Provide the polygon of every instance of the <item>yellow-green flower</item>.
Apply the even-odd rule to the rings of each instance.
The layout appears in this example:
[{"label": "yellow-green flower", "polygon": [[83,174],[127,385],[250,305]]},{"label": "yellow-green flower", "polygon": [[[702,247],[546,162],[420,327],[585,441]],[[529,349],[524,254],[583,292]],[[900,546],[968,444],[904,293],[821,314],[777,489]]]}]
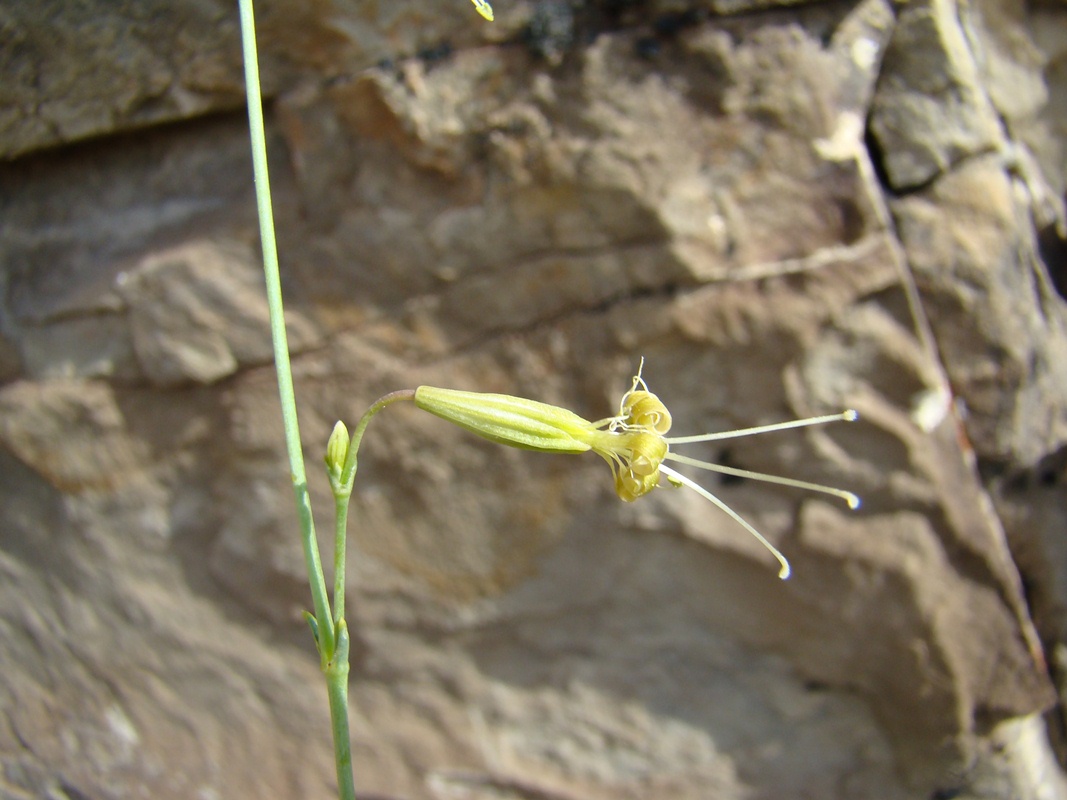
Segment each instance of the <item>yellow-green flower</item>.
[{"label": "yellow-green flower", "polygon": [[670,413],[660,399],[648,390],[639,369],[630,389],[622,397],[617,415],[593,423],[566,409],[514,396],[460,391],[423,386],[414,391],[415,405],[496,443],[544,452],[573,453],[592,451],[604,458],[612,471],[617,495],[626,502],[634,501],[660,485],[663,477],[672,486],[685,486],[701,494],[755,536],[780,562],[779,578],[787,578],[791,572],[788,561],[765,537],[712,493],[662,462],[670,461],[716,472],[830,494],[845,500],[852,509],[861,503],[855,494],[827,486],[714,464],[672,452],[671,446],[711,441],[838,421],[856,421],[858,414],[852,411],[726,432],[679,437],[665,437],[673,422]]}]

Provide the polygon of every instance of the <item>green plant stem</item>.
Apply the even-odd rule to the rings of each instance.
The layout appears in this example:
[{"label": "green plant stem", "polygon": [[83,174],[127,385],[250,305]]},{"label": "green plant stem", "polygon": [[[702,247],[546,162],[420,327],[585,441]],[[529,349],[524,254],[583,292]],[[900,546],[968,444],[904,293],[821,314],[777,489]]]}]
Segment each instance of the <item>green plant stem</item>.
[{"label": "green plant stem", "polygon": [[336,623],[340,624],[345,615],[346,547],[346,539],[347,521],[351,495],[357,466],[358,449],[369,422],[377,413],[387,406],[397,401],[414,399],[415,390],[401,390],[387,394],[375,402],[361,417],[351,438],[345,463],[342,469],[341,478],[334,493],[335,504],[334,595],[334,618]]},{"label": "green plant stem", "polygon": [[347,697],[349,642],[347,627],[342,617],[336,625],[332,617],[319,555],[300,439],[292,374],[285,325],[267,161],[252,0],[239,0],[242,41],[254,176],[270,322],[285,437],[306,565],[317,623],[314,627],[321,665],[326,675],[332,725],[339,796],[343,800],[355,800],[348,721]]},{"label": "green plant stem", "polygon": [[248,110],[255,185],[272,340],[285,437],[307,568],[317,622],[320,651],[325,657],[333,654],[335,646],[335,634],[329,607],[329,601],[319,556],[301,446],[294,390],[285,324],[268,170],[252,0],[239,0]]},{"label": "green plant stem", "polygon": [[339,625],[344,619],[345,609],[345,602],[347,521],[350,502],[350,494],[346,495],[335,495],[335,535],[334,558],[334,623]]},{"label": "green plant stem", "polygon": [[371,419],[385,407],[397,401],[414,398],[414,390],[402,390],[385,395],[373,404],[362,416],[351,438],[339,480],[333,484],[335,504],[335,535],[334,564],[335,568],[334,609],[337,638],[336,654],[324,666],[327,683],[335,748],[335,758],[339,790],[342,798],[354,797],[354,787],[352,783],[351,751],[348,713],[349,646],[350,642],[345,614],[346,550],[348,513],[357,465],[358,448]]},{"label": "green plant stem", "polygon": [[335,762],[339,796],[345,800],[355,800],[355,795],[348,715],[348,683],[350,666],[349,659],[350,641],[346,621],[341,617],[337,624],[337,646],[334,656],[326,666],[324,670],[326,676],[335,754]]}]

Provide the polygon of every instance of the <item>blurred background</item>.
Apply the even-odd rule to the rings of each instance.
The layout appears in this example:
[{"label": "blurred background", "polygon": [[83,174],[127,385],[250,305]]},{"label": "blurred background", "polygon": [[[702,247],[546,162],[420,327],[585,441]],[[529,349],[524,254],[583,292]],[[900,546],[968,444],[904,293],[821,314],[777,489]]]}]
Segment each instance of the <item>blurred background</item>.
[{"label": "blurred background", "polygon": [[[1067,134],[1067,8],[1062,1],[498,0],[491,25],[465,0],[264,0],[258,7],[272,176],[302,429],[323,545],[329,547],[332,504],[320,461],[334,421],[353,423],[380,394],[421,384],[516,394],[567,406],[590,420],[613,414],[643,355],[646,381],[671,410],[679,436],[857,408],[862,422],[695,446],[686,452],[721,463],[840,486],[864,497],[862,509],[782,487],[694,474],[780,547],[795,569],[786,583],[757,541],[693,491],[664,489],[625,505],[600,458],[541,455],[494,446],[413,408],[394,406],[373,422],[364,445],[351,515],[348,618],[354,641],[351,701],[357,787],[380,800],[1065,799],[1063,690],[1067,656],[1067,272],[1063,207]],[[284,451],[260,266],[235,4],[226,0],[8,0],[0,19],[0,798],[325,799],[336,795],[325,689],[302,610],[310,605]]]}]

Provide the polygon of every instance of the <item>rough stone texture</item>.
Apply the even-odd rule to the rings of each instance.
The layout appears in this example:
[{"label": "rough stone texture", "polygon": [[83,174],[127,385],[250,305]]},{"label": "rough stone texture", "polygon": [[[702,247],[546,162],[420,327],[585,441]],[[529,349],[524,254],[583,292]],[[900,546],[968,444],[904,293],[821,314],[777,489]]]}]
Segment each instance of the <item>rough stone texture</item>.
[{"label": "rough stone texture", "polygon": [[954,0],[924,0],[903,6],[887,52],[877,94],[872,105],[870,126],[892,188],[898,190],[917,187],[949,169],[965,157],[994,149],[1001,143],[1000,125],[986,88],[981,84],[974,54],[963,29]]},{"label": "rough stone texture", "polygon": [[105,2],[67,3],[60,0],[6,3],[0,11],[0,62],[5,79],[0,94],[0,134],[3,140],[0,155],[8,157],[38,148],[168,120],[191,117],[215,108],[239,106],[242,88],[236,19],[227,3],[204,0],[183,4],[180,11],[163,2]]},{"label": "rough stone texture", "polygon": [[[13,0],[0,9],[0,70],[6,78],[0,88],[0,158],[9,158],[41,148],[241,107],[244,97],[236,4],[222,0],[191,0],[176,7],[165,0]],[[481,32],[448,4],[403,0],[386,4],[306,2],[302,0],[266,0],[257,7],[258,38],[263,52],[262,76],[267,92],[280,90],[310,69],[325,77],[344,74],[398,54],[409,55],[446,40],[462,44],[513,36],[523,14],[502,13],[497,29]]]},{"label": "rough stone texture", "polygon": [[1067,423],[1061,403],[1048,404],[1047,397],[1067,398],[1067,329],[1057,294],[1036,251],[1033,232],[1019,223],[1029,218],[1025,187],[1004,170],[1003,162],[994,155],[970,160],[929,189],[893,203],[898,229],[926,301],[947,371],[959,398],[966,403],[968,429],[979,457],[994,463],[1032,464],[1067,444]]},{"label": "rough stone texture", "polygon": [[[1063,697],[1067,697],[1067,473],[1067,333],[1063,225],[1067,12],[1053,3],[1026,11],[1006,0],[797,4],[501,3],[490,27],[465,2],[275,3],[262,8],[273,181],[302,426],[320,532],[329,531],[330,492],[316,465],[335,419],[351,423],[385,391],[424,384],[514,393],[565,405],[594,420],[612,414],[642,355],[649,384],[671,408],[678,434],[743,427],[854,406],[862,422],[692,447],[694,455],[859,491],[862,511],[781,487],[696,476],[787,552],[795,577],[782,584],[761,545],[695,493],[665,489],[622,505],[601,461],[498,448],[407,406],[375,418],[364,444],[351,523],[348,617],[354,640],[351,698],[357,782],[368,797],[424,799],[1065,798]],[[0,9],[5,75],[0,176],[0,798],[329,798],[334,784],[325,695],[301,610],[310,604],[282,442],[261,281],[243,112],[233,14],[228,4],[15,4]]]}]

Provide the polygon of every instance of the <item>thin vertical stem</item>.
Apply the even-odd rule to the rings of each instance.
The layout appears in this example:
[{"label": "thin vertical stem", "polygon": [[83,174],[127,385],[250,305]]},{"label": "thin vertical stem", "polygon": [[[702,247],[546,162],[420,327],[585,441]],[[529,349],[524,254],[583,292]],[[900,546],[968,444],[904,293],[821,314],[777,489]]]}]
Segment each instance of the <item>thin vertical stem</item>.
[{"label": "thin vertical stem", "polygon": [[339,795],[342,800],[355,800],[355,795],[348,715],[348,685],[350,665],[349,659],[350,641],[346,623],[342,617],[337,626],[337,647],[334,657],[325,668],[330,709],[335,755],[335,764]]},{"label": "thin vertical stem", "polygon": [[344,620],[345,608],[346,562],[347,523],[350,500],[350,494],[344,495],[335,495],[335,532],[334,555],[334,618],[336,624]]},{"label": "thin vertical stem", "polygon": [[326,586],[320,562],[301,446],[294,389],[286,334],[276,241],[274,228],[266,149],[252,0],[239,0],[248,110],[256,196],[261,235],[262,252],[273,347],[285,437],[305,556],[321,646],[326,654],[332,654],[335,644],[335,634],[330,613]]},{"label": "thin vertical stem", "polygon": [[349,665],[349,637],[344,619],[333,621],[319,554],[300,440],[295,397],[285,324],[268,170],[252,0],[239,0],[242,41],[254,176],[270,322],[285,437],[304,553],[317,623],[314,627],[321,664],[327,679],[339,795],[342,800],[355,800],[348,721],[347,692]]}]

